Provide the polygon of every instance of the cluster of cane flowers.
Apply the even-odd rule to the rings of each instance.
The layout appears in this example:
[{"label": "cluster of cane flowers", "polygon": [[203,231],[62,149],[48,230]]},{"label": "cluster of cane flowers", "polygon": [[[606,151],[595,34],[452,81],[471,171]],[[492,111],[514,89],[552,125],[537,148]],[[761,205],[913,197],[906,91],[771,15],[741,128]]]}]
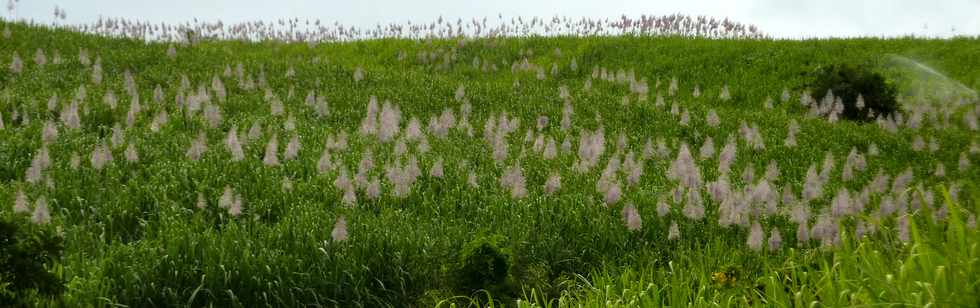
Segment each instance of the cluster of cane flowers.
[{"label": "cluster of cane flowers", "polygon": [[[195,43],[205,39],[254,40],[271,40],[315,44],[321,42],[392,38],[409,38],[413,39],[470,37],[477,38],[488,38],[539,35],[591,36],[606,35],[672,35],[709,38],[763,38],[768,37],[755,26],[711,17],[674,14],[662,16],[642,15],[638,17],[622,16],[613,19],[581,17],[577,19],[569,17],[522,17],[506,18],[499,14],[496,19],[480,18],[453,20],[441,17],[431,22],[414,24],[379,24],[373,27],[358,27],[315,20],[294,18],[263,22],[255,21],[234,23],[197,21],[181,24],[159,24],[130,19],[101,17],[93,24],[64,24],[59,26],[76,31],[102,35],[147,40],[161,40],[184,44]],[[55,20],[63,21],[66,15],[64,10],[55,9]],[[166,55],[170,58],[177,58],[177,51],[168,48]]]},{"label": "cluster of cane flowers", "polygon": [[[51,152],[63,133],[75,134],[86,128],[90,109],[126,112],[113,123],[110,138],[101,138],[72,154],[69,164],[75,172],[87,167],[95,174],[105,175],[124,168],[139,168],[140,150],[149,151],[154,145],[137,143],[140,137],[165,131],[177,121],[198,123],[188,135],[170,137],[180,141],[182,164],[256,165],[276,173],[297,166],[315,170],[316,176],[333,179],[324,190],[348,211],[382,199],[406,200],[421,187],[420,180],[432,185],[466,184],[470,190],[496,190],[517,202],[532,202],[540,191],[545,201],[569,191],[568,183],[588,182],[589,192],[603,207],[616,208],[627,231],[643,230],[644,216],[653,212],[670,223],[665,237],[673,241],[681,238],[679,224],[716,218],[719,227],[747,229],[746,246],[753,250],[778,250],[785,240],[774,222],[783,216],[796,225],[796,242],[805,246],[812,240],[831,247],[840,242],[841,222],[854,222],[855,235],[875,234],[886,219],[894,218],[899,238],[908,241],[909,212],[922,207],[936,207],[935,194],[922,183],[969,172],[976,145],[960,153],[954,169],[937,160],[929,179],[909,168],[893,176],[880,171],[863,188],[853,191],[880,153],[873,142],[864,152],[853,146],[841,165],[834,157],[845,153],[826,152],[821,163],[812,163],[802,179],[783,179],[778,162],[768,161],[761,176],[757,176],[752,158],[774,149],[799,147],[798,139],[809,137],[795,118],[786,122],[785,141],[766,144],[772,135],[750,120],[724,120],[739,124],[736,132],[723,132],[722,117],[714,107],[702,112],[690,103],[733,103],[739,91],[724,84],[719,90],[693,83],[689,97],[681,94],[678,78],[649,80],[632,70],[595,67],[580,91],[561,84],[557,90],[562,110],[527,117],[505,110],[474,110],[473,100],[464,84],[445,96],[452,101],[440,111],[427,114],[412,112],[416,109],[373,94],[355,104],[364,114],[356,127],[331,126],[319,152],[316,141],[300,132],[306,118],[295,116],[306,113],[325,120],[335,116],[324,94],[310,89],[304,99],[295,95],[296,87],[276,88],[267,79],[265,67],[249,70],[242,62],[225,64],[223,71],[194,80],[184,73],[171,84],[156,85],[142,93],[136,72],[123,71],[121,90],[105,81],[116,78],[102,69],[111,62],[80,48],[77,61],[85,67],[85,82],[72,93],[51,96],[42,108],[58,117],[40,115],[20,105],[7,123],[0,113],[0,129],[21,129],[29,126],[32,113],[40,127],[40,143],[24,173],[25,188],[55,190]],[[700,130],[696,137],[639,136],[608,130],[599,113],[594,126],[576,125],[575,96],[590,90],[594,82],[606,82],[625,91],[624,106],[643,105],[670,116],[672,126]],[[948,127],[944,109],[918,108],[908,114],[876,115],[879,127],[888,132]],[[218,196],[197,192],[196,208],[207,210],[209,199],[217,198],[218,209],[234,219],[251,214],[244,201],[249,191],[237,191],[228,183]],[[60,53],[37,49],[27,63],[14,51],[7,69],[15,75],[25,75],[62,64]],[[32,203],[22,188],[14,198],[14,213],[29,215],[34,223],[43,224],[51,222],[48,199],[40,194]],[[810,116],[837,122],[844,106],[831,92],[818,102],[804,92],[799,95]],[[225,118],[243,92],[262,96],[261,111],[271,116],[244,122]],[[552,63],[550,77],[544,71],[548,66],[531,62],[523,50],[520,60],[513,61],[511,74],[533,74],[536,79],[554,78],[564,68]],[[657,165],[665,167],[666,186],[658,194],[655,210],[645,208],[637,191],[650,186]],[[913,151],[939,152],[939,140],[916,133],[910,143]],[[337,216],[330,237],[337,242],[348,240],[347,217]],[[344,75],[358,87],[374,76],[360,65]],[[973,132],[977,130],[975,109],[965,114],[962,125]],[[294,182],[309,178],[282,176],[282,191],[291,191]],[[477,147],[485,151],[456,155],[454,144]],[[173,44],[165,52],[171,62],[181,58]],[[89,98],[88,87],[104,90],[101,100]],[[793,95],[784,89],[778,103],[787,104]],[[302,67],[289,67],[284,76],[294,78]],[[773,109],[776,102],[768,98],[764,107]],[[946,211],[940,205],[935,212],[940,219]],[[647,224],[664,222],[647,215]],[[578,65],[574,58],[568,69],[575,71]],[[532,175],[546,169],[544,179]],[[477,57],[474,67],[486,67]],[[839,178],[846,186],[831,185]],[[493,171],[483,174],[478,166]],[[706,127],[696,127],[703,118]]]}]

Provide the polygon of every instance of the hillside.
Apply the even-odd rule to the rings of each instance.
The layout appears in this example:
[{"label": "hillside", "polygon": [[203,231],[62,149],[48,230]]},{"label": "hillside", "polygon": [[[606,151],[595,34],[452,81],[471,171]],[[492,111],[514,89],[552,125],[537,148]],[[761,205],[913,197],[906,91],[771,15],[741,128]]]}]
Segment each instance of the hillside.
[{"label": "hillside", "polygon": [[[0,217],[63,236],[64,252],[52,269],[65,284],[61,297],[26,296],[64,305],[193,306],[431,306],[457,295],[486,299],[488,293],[508,307],[518,298],[534,303],[529,292],[590,302],[585,281],[641,281],[656,285],[662,298],[641,300],[643,304],[735,303],[753,305],[819,302],[830,307],[884,302],[957,306],[978,302],[975,218],[980,180],[976,101],[904,97],[902,117],[862,123],[810,115],[803,96],[812,71],[833,63],[873,63],[911,92],[914,79],[888,62],[897,55],[930,68],[974,92],[980,89],[980,39],[925,40],[921,39],[734,40],[638,36],[606,37],[540,37],[426,41],[392,39],[316,44],[269,42],[205,41],[193,44],[147,43],[14,23],[0,23],[11,35],[0,42]],[[920,246],[908,233],[910,221],[935,227],[921,233],[945,244],[946,216],[955,217],[952,228],[974,235],[953,257],[938,262],[947,268],[946,284],[921,288],[915,275],[891,273]],[[864,272],[831,271],[823,266],[845,260],[880,260]],[[887,272],[903,282],[893,289],[877,290],[861,286],[881,282]],[[809,285],[800,273],[814,270],[826,285]],[[795,281],[778,290],[765,283],[773,276]],[[493,270],[497,246],[506,266],[502,274]],[[718,282],[717,272],[739,276],[738,282]],[[798,241],[801,222],[809,238]],[[41,199],[50,217],[39,214]],[[812,94],[815,104],[825,93]]]}]

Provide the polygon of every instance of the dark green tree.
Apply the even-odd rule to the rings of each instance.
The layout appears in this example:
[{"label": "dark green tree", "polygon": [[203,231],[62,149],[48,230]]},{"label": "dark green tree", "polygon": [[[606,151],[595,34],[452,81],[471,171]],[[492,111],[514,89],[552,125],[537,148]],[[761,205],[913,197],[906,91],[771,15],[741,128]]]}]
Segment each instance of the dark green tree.
[{"label": "dark green tree", "polygon": [[[882,76],[879,72],[874,71],[867,65],[837,64],[819,68],[814,75],[814,79],[810,86],[811,94],[818,99],[823,97],[830,91],[843,102],[844,110],[841,116],[845,119],[856,121],[869,121],[880,115],[889,115],[897,111],[898,107],[896,87]],[[858,103],[859,95],[864,103]]]}]

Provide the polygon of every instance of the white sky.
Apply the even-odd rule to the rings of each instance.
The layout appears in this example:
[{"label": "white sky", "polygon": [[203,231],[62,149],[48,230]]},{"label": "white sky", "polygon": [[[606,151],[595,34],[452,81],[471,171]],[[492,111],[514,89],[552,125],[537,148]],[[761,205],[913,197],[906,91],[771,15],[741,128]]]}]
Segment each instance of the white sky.
[{"label": "white sky", "polygon": [[[692,0],[670,1],[646,0],[603,0],[599,1],[571,0],[558,1],[510,0],[481,1],[451,0],[350,0],[344,1],[322,0],[93,0],[19,0],[13,13],[13,18],[24,18],[50,24],[56,4],[67,12],[66,24],[91,23],[100,16],[125,18],[156,22],[177,23],[198,20],[233,22],[261,20],[271,21],[281,18],[319,19],[330,23],[337,21],[348,26],[369,27],[379,23],[432,22],[440,16],[453,19],[487,18],[494,21],[499,13],[506,17],[549,17],[557,15],[571,17],[613,18],[625,14],[629,16],[670,14],[701,15],[722,18],[726,17],[738,22],[757,25],[764,32],[779,38],[870,36],[897,36],[911,34],[922,36],[980,35],[980,0],[731,0]],[[10,18],[11,14],[4,9],[2,17]]]}]

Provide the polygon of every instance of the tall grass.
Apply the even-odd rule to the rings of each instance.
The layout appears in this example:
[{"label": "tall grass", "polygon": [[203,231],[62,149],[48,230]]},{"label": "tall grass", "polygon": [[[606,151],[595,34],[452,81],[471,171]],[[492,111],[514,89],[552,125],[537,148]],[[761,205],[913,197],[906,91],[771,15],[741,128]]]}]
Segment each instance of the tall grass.
[{"label": "tall grass", "polygon": [[[923,62],[976,90],[980,84],[980,44],[975,40],[865,39],[793,41],[755,40],[714,40],[679,37],[539,37],[417,40],[387,39],[318,44],[205,40],[182,46],[133,40],[105,37],[2,21],[12,37],[0,43],[0,118],[0,212],[28,224],[28,215],[11,213],[20,190],[31,200],[47,198],[51,221],[38,226],[64,237],[64,256],[50,267],[67,287],[61,297],[32,296],[26,301],[43,306],[340,306],[345,307],[507,305],[571,306],[716,305],[866,305],[896,303],[969,306],[976,301],[975,230],[962,225],[968,214],[975,214],[980,173],[955,167],[963,154],[976,164],[976,133],[957,120],[976,104],[958,106],[948,127],[929,113],[926,127],[895,129],[809,117],[797,101],[810,71],[824,63],[873,61],[894,52]],[[756,252],[746,246],[750,228],[718,226],[718,205],[704,197],[705,220],[691,220],[671,197],[675,182],[667,175],[680,144],[688,143],[694,153],[710,136],[719,150],[729,136],[738,136],[742,122],[755,127],[766,149],[755,149],[738,137],[730,179],[736,189],[752,184],[740,175],[751,169],[759,180],[771,161],[780,167],[774,187],[789,187],[799,196],[809,165],[819,165],[829,151],[837,158],[821,196],[811,202],[814,214],[830,206],[834,193],[845,187],[856,194],[880,172],[893,176],[910,169],[916,174],[912,185],[957,184],[961,206],[947,205],[948,219],[933,224],[930,213],[913,213],[909,244],[897,238],[893,216],[865,240],[851,237],[854,220],[845,220],[840,247],[829,249],[793,240],[795,225],[780,214],[758,219],[767,235],[774,228],[783,234],[783,248]],[[430,150],[423,154],[414,140],[406,143],[422,170],[406,197],[396,197],[381,165],[394,166],[396,143],[357,133],[372,95],[400,108],[402,126],[413,116],[426,128]],[[646,141],[663,139],[669,155],[646,160],[637,185],[623,184],[619,203],[596,191],[602,169],[615,153],[620,134],[626,151],[642,152]],[[509,266],[506,278],[492,290],[474,290],[459,284],[465,246],[483,237],[496,237]],[[374,200],[358,190],[352,203],[335,184],[343,169],[319,170],[318,164],[329,143],[333,162],[355,177],[364,153],[371,150],[377,166],[366,175],[380,180],[381,195]],[[523,124],[506,138],[507,160],[498,163],[482,134],[486,119],[504,113]],[[573,172],[580,134],[603,129],[606,149],[596,168],[584,173]],[[428,118],[452,109],[459,119],[464,99],[472,108],[473,137],[455,128],[443,138],[427,131]],[[535,134],[573,143],[572,149],[547,160],[522,139],[542,115],[552,123]],[[214,95],[211,106],[220,107],[220,122],[176,106],[175,100],[201,88]],[[842,160],[853,147],[867,153],[873,144],[881,151],[850,181],[840,179]],[[62,124],[60,113],[85,85],[78,128]],[[52,161],[35,184],[24,177],[45,146]],[[499,179],[516,165],[527,193],[515,199],[512,185],[502,185]],[[699,159],[696,166],[705,183],[719,178],[717,158]],[[629,71],[646,80],[650,92],[645,102],[629,82],[615,80]],[[237,127],[244,159],[236,160],[224,145],[230,129]],[[241,200],[242,212],[236,215],[219,206],[226,186]],[[91,167],[91,153],[107,145],[115,158],[100,169]],[[62,55],[62,64],[37,65],[32,57],[38,49]],[[280,165],[262,164],[272,136],[278,136]],[[623,206],[632,203],[642,226],[631,231],[623,222]],[[571,129],[561,130],[565,87],[574,110]],[[142,102],[142,111],[128,129],[131,85]],[[795,147],[783,146],[790,121],[800,124]],[[295,136],[302,145],[294,159],[286,160],[282,149]],[[93,82],[94,63],[84,64],[82,54],[101,58],[102,79]],[[186,154],[200,135],[208,146],[196,161]],[[310,91],[327,103],[327,114],[304,102]],[[912,150],[913,139],[921,136],[937,145],[935,150]],[[555,172],[561,175],[560,190],[546,194],[544,184]],[[331,236],[339,216],[345,218],[347,239]],[[15,52],[25,59],[22,73],[7,69]],[[227,89],[223,103],[211,88],[216,75]],[[45,121],[58,129],[58,137],[44,141]],[[281,101],[282,114],[275,115],[266,89]],[[686,127],[670,110],[675,105],[690,116]],[[152,121],[166,110],[170,121],[154,130]],[[443,161],[444,177],[430,176],[429,167]],[[613,78],[591,78],[593,69],[610,71]],[[720,115],[718,126],[706,125],[710,110]],[[129,144],[138,151],[139,160],[124,159]],[[666,95],[669,82],[679,80],[677,95]],[[932,176],[938,162],[946,165],[945,177]],[[526,60],[542,70],[513,69]],[[104,101],[110,92],[119,98],[115,109]],[[334,146],[344,133],[348,135],[345,151]],[[877,209],[877,194],[866,205],[868,214]],[[777,98],[784,89],[794,94],[786,103]],[[117,124],[123,143],[111,145]],[[239,64],[253,85],[236,76]],[[665,106],[655,106],[657,93],[667,97]],[[777,101],[771,110],[763,104],[770,96]],[[658,213],[660,200],[670,204],[666,212]],[[460,85],[466,86],[464,98],[455,98]],[[153,101],[158,85],[163,101]],[[720,99],[726,86],[731,100]],[[126,71],[135,76],[128,87]],[[31,119],[12,119],[15,112]],[[256,138],[245,137],[257,126]],[[671,240],[672,224],[679,237]]]},{"label": "tall grass", "polygon": [[[967,211],[944,193],[944,202],[949,208],[950,217],[943,223],[936,222],[928,211],[913,213],[911,243],[902,243],[879,238],[856,238],[848,234],[842,247],[828,251],[810,251],[791,249],[781,255],[757,259],[763,263],[758,271],[747,272],[711,263],[682,261],[659,267],[628,266],[622,267],[608,267],[576,280],[561,295],[550,297],[533,288],[523,294],[518,307],[602,307],[701,306],[813,307],[826,306],[899,306],[972,307],[980,304],[980,254],[977,228],[968,226],[963,216]],[[702,255],[703,260],[724,260],[727,252],[708,250],[688,253]]]}]

